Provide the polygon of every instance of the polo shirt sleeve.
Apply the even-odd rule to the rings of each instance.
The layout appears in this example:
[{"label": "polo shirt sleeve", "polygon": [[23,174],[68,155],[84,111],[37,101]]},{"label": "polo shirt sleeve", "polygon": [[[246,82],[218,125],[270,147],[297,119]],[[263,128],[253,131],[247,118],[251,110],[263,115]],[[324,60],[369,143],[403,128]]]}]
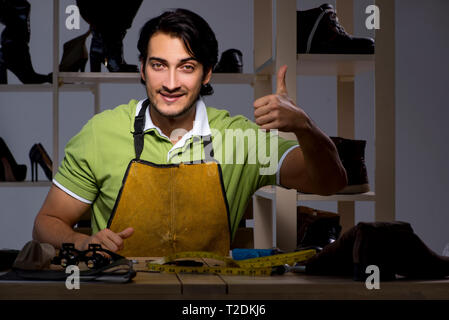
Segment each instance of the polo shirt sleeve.
[{"label": "polo shirt sleeve", "polygon": [[79,133],[72,138],[67,144],[65,150],[65,155],[56,175],[53,182],[67,193],[80,200],[87,203],[93,202],[97,196],[98,192],[98,188],[94,174],[96,151],[95,145],[96,141],[93,126],[92,118],[82,129]]},{"label": "polo shirt sleeve", "polygon": [[[267,158],[265,158],[266,163],[259,163],[259,176],[257,180],[257,188],[259,188],[268,185],[280,185],[280,169],[285,158],[285,157],[290,151],[299,146],[298,142],[293,140],[287,140],[272,132],[266,132],[264,133],[265,139],[265,150],[270,150],[270,152],[266,151],[267,155]],[[272,152],[271,148],[276,148],[278,152]],[[259,142],[258,146],[259,148],[263,145]],[[262,150],[257,150],[258,154]],[[267,160],[270,155],[270,159],[268,162]]]}]

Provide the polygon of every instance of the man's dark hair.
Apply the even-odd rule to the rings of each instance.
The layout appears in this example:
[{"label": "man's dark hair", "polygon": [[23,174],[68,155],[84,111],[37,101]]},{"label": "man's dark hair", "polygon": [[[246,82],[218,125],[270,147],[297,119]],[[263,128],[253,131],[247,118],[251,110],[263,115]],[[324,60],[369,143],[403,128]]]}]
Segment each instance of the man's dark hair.
[{"label": "man's dark hair", "polygon": [[[197,60],[203,65],[204,74],[213,69],[217,62],[218,58],[218,44],[214,33],[206,21],[201,17],[193,12],[186,9],[175,9],[162,13],[160,16],[150,19],[141,29],[137,47],[139,51],[139,59],[146,64],[148,44],[151,38],[156,32],[160,32],[180,38],[183,42],[189,54]],[[209,83],[201,86],[200,95],[210,95],[214,92],[212,87]]]}]

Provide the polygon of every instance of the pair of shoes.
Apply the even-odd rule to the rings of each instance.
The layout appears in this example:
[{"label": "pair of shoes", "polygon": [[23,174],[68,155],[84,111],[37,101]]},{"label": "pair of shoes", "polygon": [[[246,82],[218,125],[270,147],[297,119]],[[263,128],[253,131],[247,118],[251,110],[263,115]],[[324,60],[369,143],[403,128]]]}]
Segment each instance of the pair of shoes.
[{"label": "pair of shoes", "polygon": [[38,181],[38,169],[37,165],[39,164],[43,169],[45,174],[49,181],[52,181],[52,161],[43,146],[39,143],[33,145],[29,153],[29,157],[31,162],[32,174],[32,181]]},{"label": "pair of shoes", "polygon": [[51,74],[43,75],[35,72],[32,64],[29,50],[30,32],[29,26],[30,10],[30,4],[25,0],[2,0],[0,3],[0,22],[6,26],[1,35],[0,62],[0,84],[7,84],[7,77],[6,70],[8,69],[16,75],[23,84],[35,84],[47,82],[51,83],[52,79]]},{"label": "pair of shoes", "polygon": [[243,67],[242,52],[237,49],[228,49],[222,53],[222,55],[219,61],[213,71],[215,73],[243,73]]},{"label": "pair of shoes", "polygon": [[340,24],[333,6],[329,4],[323,4],[320,7],[303,11],[297,11],[297,53],[343,54],[373,54],[375,46],[373,38],[364,37],[355,37],[348,34]]},{"label": "pair of shoes", "polygon": [[26,176],[27,168],[25,165],[21,165],[17,164],[9,149],[6,144],[2,138],[0,138],[0,181],[6,181],[10,182],[17,181],[21,181],[25,180]]},{"label": "pair of shoes", "polygon": [[91,32],[90,28],[86,33],[71,40],[65,43],[63,47],[63,54],[59,68],[59,72],[77,72],[79,71],[84,72],[85,68],[88,58],[88,54],[86,46],[85,41]]},{"label": "pair of shoes", "polygon": [[370,190],[365,162],[365,152],[366,140],[355,140],[338,137],[330,137],[337,149],[341,161],[347,173],[348,183],[345,188],[338,192],[338,194],[351,194],[364,193]]},{"label": "pair of shoes", "polygon": [[137,65],[127,64],[124,59],[123,50],[123,40],[126,34],[126,30],[130,28],[140,6],[143,0],[134,0],[120,1],[100,0],[90,1],[92,0],[76,0],[76,3],[84,20],[90,25],[92,35],[90,51],[89,55],[91,72],[101,72],[101,64],[105,65],[109,72],[139,72]]}]

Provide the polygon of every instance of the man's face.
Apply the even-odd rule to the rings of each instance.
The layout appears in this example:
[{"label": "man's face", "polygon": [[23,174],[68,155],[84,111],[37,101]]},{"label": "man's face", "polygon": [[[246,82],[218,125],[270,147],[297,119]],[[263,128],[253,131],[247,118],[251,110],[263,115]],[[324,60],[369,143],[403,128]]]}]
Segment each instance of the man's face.
[{"label": "man's face", "polygon": [[164,33],[158,32],[153,35],[150,40],[148,46],[148,53],[146,63],[141,65],[141,77],[145,82],[148,98],[158,113],[166,117],[173,118],[186,114],[192,108],[198,97],[202,84],[206,84],[210,79],[211,71],[203,78],[203,66],[188,53],[181,39]]}]

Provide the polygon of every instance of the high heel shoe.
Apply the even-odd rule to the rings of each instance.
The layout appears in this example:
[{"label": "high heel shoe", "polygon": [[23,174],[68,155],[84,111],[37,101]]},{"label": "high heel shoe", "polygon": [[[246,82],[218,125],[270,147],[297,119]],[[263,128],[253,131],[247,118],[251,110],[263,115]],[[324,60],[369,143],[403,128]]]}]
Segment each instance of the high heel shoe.
[{"label": "high heel shoe", "polygon": [[24,0],[4,0],[0,2],[0,20],[5,26],[1,36],[0,69],[0,83],[7,83],[6,72],[6,68],[15,74],[22,83],[28,84],[52,82],[51,74],[39,74],[34,71],[29,50],[30,32],[29,26],[30,8],[30,4]]},{"label": "high heel shoe", "polygon": [[29,157],[31,162],[32,176],[32,181],[38,181],[38,169],[37,165],[39,164],[43,169],[45,174],[49,181],[52,181],[52,161],[48,155],[46,151],[40,143],[33,145],[29,153]]},{"label": "high heel shoe", "polygon": [[2,138],[0,138],[0,181],[10,181],[8,182],[17,181],[21,181],[25,180],[26,176],[27,168],[25,165],[18,165],[15,160],[6,144]]},{"label": "high heel shoe", "polygon": [[90,28],[86,33],[69,41],[64,44],[63,49],[63,54],[59,68],[59,72],[77,72],[79,71],[84,72],[85,68],[88,58],[88,52],[85,43],[86,38],[90,35]]}]

